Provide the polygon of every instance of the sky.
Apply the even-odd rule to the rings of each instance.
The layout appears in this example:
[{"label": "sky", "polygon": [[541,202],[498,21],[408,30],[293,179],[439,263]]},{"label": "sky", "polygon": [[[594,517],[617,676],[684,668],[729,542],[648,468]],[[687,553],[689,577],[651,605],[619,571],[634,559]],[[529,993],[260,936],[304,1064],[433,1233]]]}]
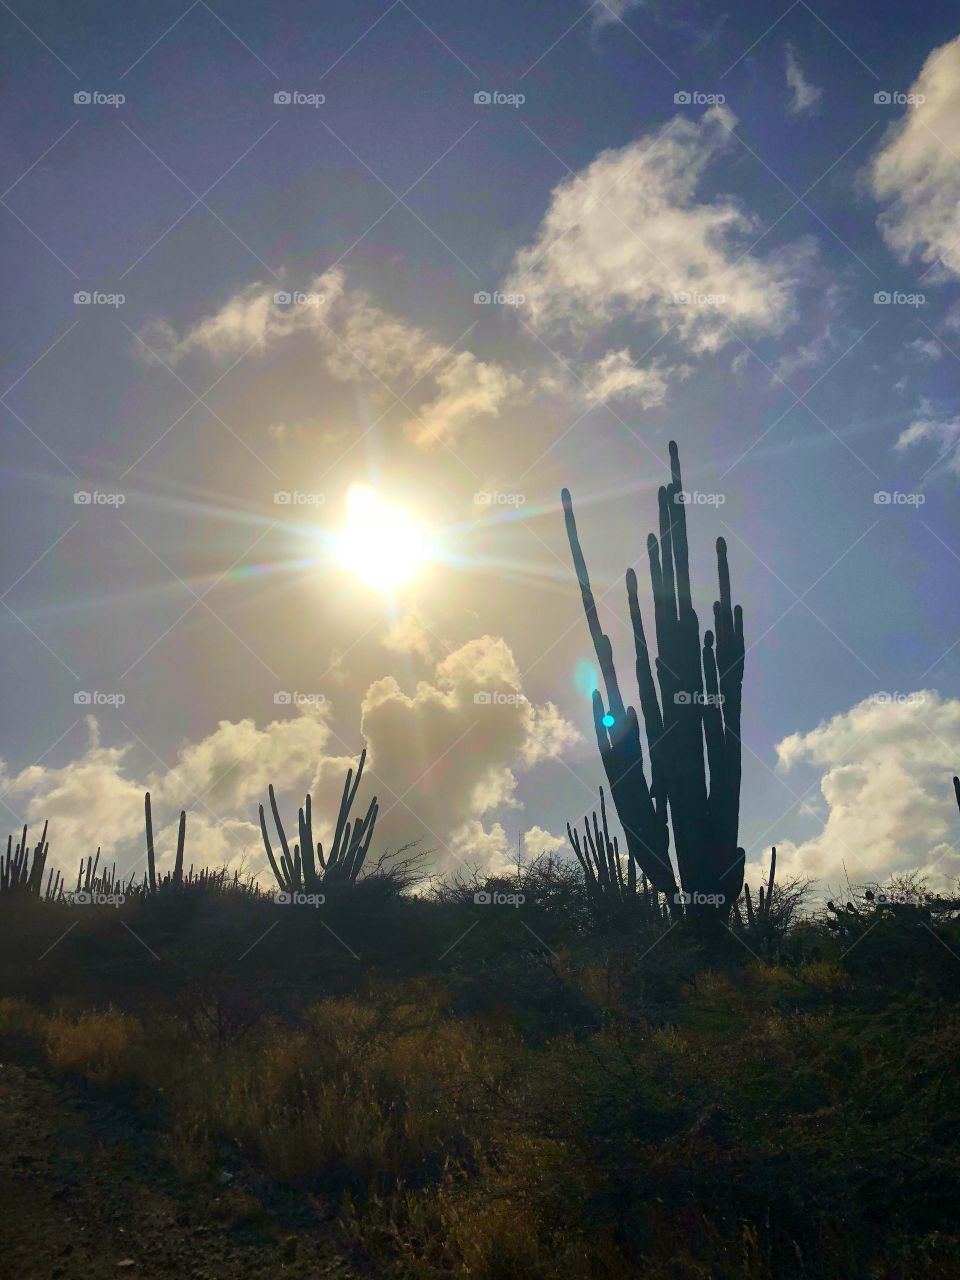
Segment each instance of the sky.
[{"label": "sky", "polygon": [[[782,868],[831,886],[919,868],[939,887],[960,876],[960,825],[949,778],[960,765],[960,293],[960,20],[952,4],[703,2],[377,3],[1,2],[4,140],[0,178],[6,303],[3,334],[0,805],[9,830],[50,819],[50,862],[69,871],[98,846],[125,869],[143,865],[143,790],[153,795],[160,867],[172,861],[178,810],[188,809],[188,861],[264,870],[255,808],[273,782],[291,819],[308,788],[329,831],[347,766],[368,746],[362,796],[380,796],[376,852],[419,840],[437,868],[501,870],[520,855],[565,850],[564,827],[594,807],[602,775],[589,707],[596,667],[565,539],[559,492],[568,485],[623,688],[635,692],[624,571],[636,564],[647,625],[652,624],[645,549],[674,438],[684,467],[695,605],[703,623],[717,594],[715,537],[725,536],[746,633],[741,831],[751,879],[777,844]],[[359,500],[377,533],[362,566],[345,530]],[[405,581],[384,585],[386,570],[408,568],[411,538],[426,559]]]}]

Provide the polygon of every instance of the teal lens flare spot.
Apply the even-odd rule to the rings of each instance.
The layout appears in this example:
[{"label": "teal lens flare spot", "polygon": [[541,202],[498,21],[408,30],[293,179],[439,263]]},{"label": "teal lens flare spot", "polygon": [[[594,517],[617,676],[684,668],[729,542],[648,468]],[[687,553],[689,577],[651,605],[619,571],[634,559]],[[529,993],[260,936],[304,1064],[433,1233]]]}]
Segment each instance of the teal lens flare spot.
[{"label": "teal lens flare spot", "polygon": [[613,726],[615,722],[613,715],[606,713],[602,718],[602,723],[605,727],[609,728]]}]

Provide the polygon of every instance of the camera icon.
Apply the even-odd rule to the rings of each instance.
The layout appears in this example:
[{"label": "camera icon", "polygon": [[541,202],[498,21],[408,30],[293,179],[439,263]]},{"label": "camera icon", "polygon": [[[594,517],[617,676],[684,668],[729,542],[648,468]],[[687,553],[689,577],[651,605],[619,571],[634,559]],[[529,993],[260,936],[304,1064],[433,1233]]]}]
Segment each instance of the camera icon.
[{"label": "camera icon", "polygon": [[875,105],[890,105],[892,100],[890,91],[879,91],[874,94],[873,99]]},{"label": "camera icon", "polygon": [[88,891],[82,890],[76,890],[72,897],[72,903],[80,905],[89,905],[91,901],[91,895]]},{"label": "camera icon", "polygon": [[276,691],[273,700],[276,705],[290,705],[292,701],[292,696],[290,692],[286,691]]},{"label": "camera icon", "polygon": [[873,298],[874,304],[881,305],[889,305],[892,301],[892,295],[887,291],[876,291]]},{"label": "camera icon", "polygon": [[89,105],[92,100],[90,91],[78,91],[73,96],[73,102],[77,105]]},{"label": "camera icon", "polygon": [[92,300],[90,293],[86,291],[79,291],[74,293],[73,300],[75,305],[90,305]]},{"label": "camera icon", "polygon": [[689,691],[677,691],[674,696],[674,701],[676,705],[691,705],[693,699]]},{"label": "camera icon", "polygon": [[489,905],[492,901],[492,896],[490,892],[486,891],[478,891],[474,893],[474,903],[480,905]]},{"label": "camera icon", "polygon": [[673,96],[674,105],[690,105],[691,101],[691,93],[688,91],[677,91]]},{"label": "camera icon", "polygon": [[890,492],[884,491],[879,491],[874,494],[874,503],[877,505],[887,505],[891,504],[892,496]]},{"label": "camera icon", "polygon": [[681,505],[690,505],[690,495],[688,491],[678,491],[674,496],[675,503]]},{"label": "camera icon", "polygon": [[86,691],[79,691],[74,694],[73,700],[75,705],[90,705],[92,702],[92,696],[90,692]]},{"label": "camera icon", "polygon": [[477,705],[490,705],[492,702],[492,696],[490,692],[486,691],[478,691],[474,696],[474,703]]},{"label": "camera icon", "polygon": [[292,496],[289,491],[279,491],[274,493],[274,504],[287,505],[291,504]]},{"label": "camera icon", "polygon": [[274,896],[274,901],[276,905],[288,905],[292,901],[291,896],[288,892],[282,891],[277,891]]},{"label": "camera icon", "polygon": [[292,295],[286,291],[279,291],[274,293],[273,298],[274,304],[279,306],[284,305],[290,305],[292,301]]},{"label": "camera icon", "polygon": [[474,94],[473,100],[476,105],[489,105],[492,101],[492,97],[490,91],[479,91]]},{"label": "camera icon", "polygon": [[73,496],[74,505],[90,505],[92,502],[92,494],[88,491],[76,491]]},{"label": "camera icon", "polygon": [[289,105],[293,99],[290,91],[276,91],[273,96],[273,102],[277,105]]},{"label": "camera icon", "polygon": [[479,291],[474,294],[474,303],[478,305],[485,305],[490,304],[492,300],[490,293],[483,291]]}]

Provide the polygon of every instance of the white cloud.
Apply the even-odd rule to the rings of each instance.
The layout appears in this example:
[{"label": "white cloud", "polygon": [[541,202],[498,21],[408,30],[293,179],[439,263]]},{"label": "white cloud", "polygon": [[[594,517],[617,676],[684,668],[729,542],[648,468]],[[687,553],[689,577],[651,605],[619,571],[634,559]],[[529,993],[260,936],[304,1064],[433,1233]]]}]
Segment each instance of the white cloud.
[{"label": "white cloud", "polygon": [[550,854],[555,853],[567,845],[567,837],[555,835],[537,824],[525,831],[523,835],[524,853],[528,859],[533,859],[544,853]]},{"label": "white cloud", "polygon": [[785,52],[786,58],[786,81],[792,95],[788,108],[789,113],[796,116],[817,109],[823,95],[823,90],[813,84],[807,79],[791,44],[787,44]]},{"label": "white cloud", "polygon": [[888,205],[878,220],[883,236],[896,255],[905,262],[917,258],[928,264],[940,263],[941,276],[960,277],[960,159],[955,142],[960,134],[960,36],[932,51],[909,91],[918,100],[906,106],[903,118],[889,130],[869,169],[875,196]]},{"label": "white cloud", "polygon": [[907,344],[907,349],[922,359],[937,362],[943,358],[944,349],[941,343],[932,339],[917,338]]},{"label": "white cloud", "polygon": [[597,28],[621,22],[632,9],[642,7],[644,0],[596,0],[592,12],[592,21]]},{"label": "white cloud", "polygon": [[921,406],[921,413],[900,435],[896,442],[896,449],[902,451],[922,443],[931,443],[936,447],[938,456],[937,466],[960,478],[960,416],[938,417],[932,414],[931,406],[925,402]]},{"label": "white cloud", "polygon": [[[168,363],[175,363],[197,349],[215,358],[241,355],[249,350],[262,356],[296,335],[308,335],[319,345],[327,373],[342,381],[372,382],[374,390],[402,396],[408,413],[405,432],[414,443],[425,447],[457,437],[480,417],[497,417],[505,405],[523,389],[521,380],[495,363],[482,361],[470,351],[453,351],[420,328],[372,304],[365,292],[346,289],[343,270],[336,268],[314,278],[302,293],[285,292],[294,301],[278,303],[276,286],[256,283],[241,290],[217,310],[180,334],[166,321],[154,321],[141,329],[141,354],[148,348]],[[279,441],[289,435],[289,429],[281,425],[270,432]]]},{"label": "white cloud", "polygon": [[672,328],[680,341],[695,353],[715,351],[736,338],[726,324],[744,333],[779,333],[793,317],[795,279],[809,251],[797,246],[761,259],[744,250],[747,236],[757,230],[757,223],[728,197],[699,202],[695,196],[707,168],[734,145],[730,134],[737,120],[727,108],[715,107],[697,121],[678,116],[657,131],[620,149],[604,151],[584,170],[556,187],[534,243],[518,251],[505,288],[526,294],[526,312],[535,326],[565,330],[581,340],[621,318],[653,322],[664,330]]},{"label": "white cloud", "polygon": [[849,878],[854,883],[884,879],[893,873],[916,869],[928,875],[933,886],[952,884],[960,874],[960,856],[953,847],[960,837],[960,821],[950,780],[960,765],[960,699],[941,699],[935,691],[921,691],[900,697],[869,698],[809,732],[791,735],[776,746],[781,767],[789,769],[804,761],[822,770],[820,789],[827,811],[821,834],[801,844],[778,846],[783,873],[800,873],[823,879],[835,886]]},{"label": "white cloud", "polygon": [[610,350],[600,359],[584,366],[579,371],[585,385],[585,395],[590,403],[604,403],[610,400],[634,400],[645,410],[661,405],[665,401],[672,377],[677,379],[687,376],[691,369],[687,366],[665,367],[663,360],[655,360],[642,368],[634,364],[628,349]]}]

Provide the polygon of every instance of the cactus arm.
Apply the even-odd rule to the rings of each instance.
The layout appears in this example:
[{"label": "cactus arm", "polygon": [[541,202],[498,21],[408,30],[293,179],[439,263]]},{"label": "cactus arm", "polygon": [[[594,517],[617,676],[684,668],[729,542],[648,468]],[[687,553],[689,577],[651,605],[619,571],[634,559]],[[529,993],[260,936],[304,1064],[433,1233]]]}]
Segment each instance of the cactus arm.
[{"label": "cactus arm", "polygon": [[264,807],[260,803],[259,812],[260,828],[267,858],[274,875],[282,891],[289,891],[290,886],[287,878],[282,872],[275,859],[268,833],[265,818]]}]

